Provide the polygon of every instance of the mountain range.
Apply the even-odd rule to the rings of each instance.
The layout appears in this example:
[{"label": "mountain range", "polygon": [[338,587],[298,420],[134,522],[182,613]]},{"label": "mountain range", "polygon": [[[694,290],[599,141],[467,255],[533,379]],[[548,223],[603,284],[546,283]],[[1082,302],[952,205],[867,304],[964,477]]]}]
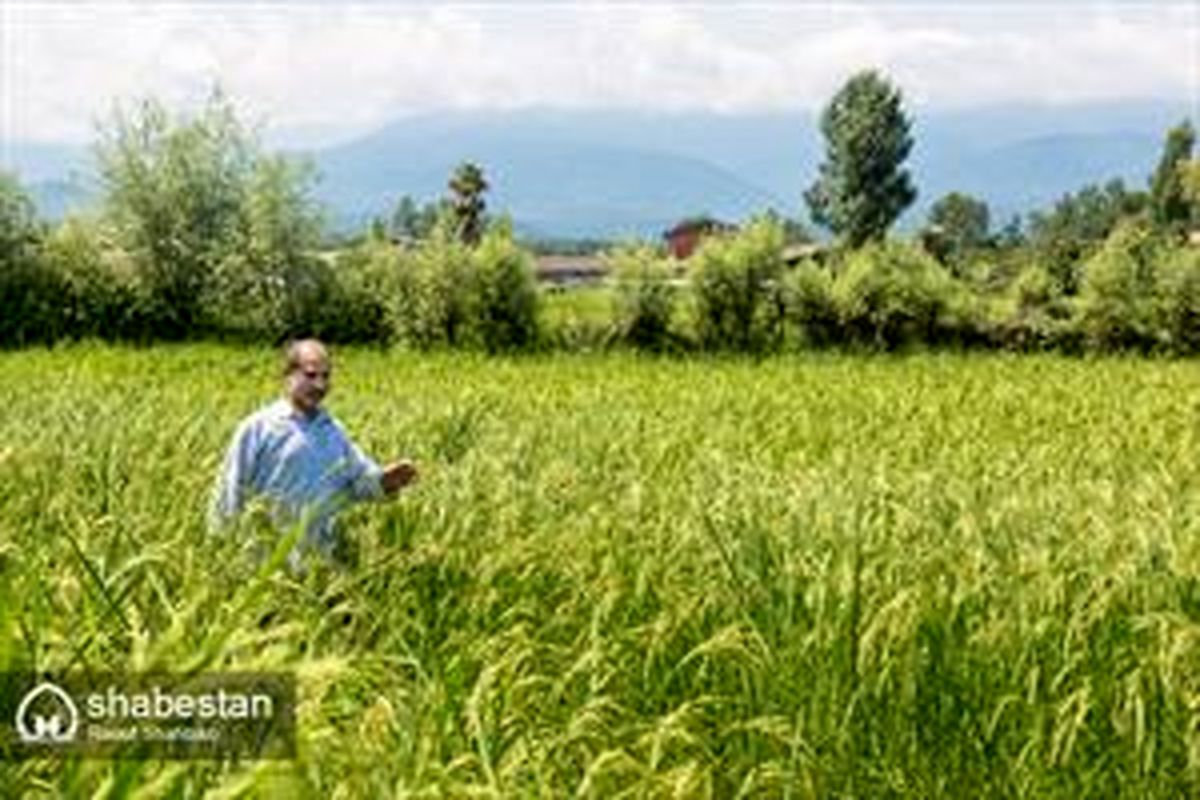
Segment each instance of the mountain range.
[{"label": "mountain range", "polygon": [[[823,151],[817,115],[805,113],[733,114],[532,108],[514,111],[449,112],[399,118],[359,138],[303,153],[318,167],[317,195],[338,227],[351,230],[375,215],[386,215],[403,194],[426,202],[444,194],[447,179],[457,164],[468,159],[480,164],[490,185],[487,197],[489,210],[510,213],[519,232],[540,237],[653,237],[682,217],[705,213],[734,222],[769,208],[803,219],[802,192],[814,180]],[[1086,184],[1120,178],[1130,186],[1144,186],[1158,159],[1167,128],[1185,118],[1197,119],[1195,103],[1147,100],[1075,106],[1003,106],[912,113],[915,146],[909,162],[920,198],[900,224],[917,225],[935,199],[954,189],[988,201],[995,224],[1044,206]],[[40,143],[0,141],[0,165],[17,171],[45,216],[55,218],[95,196],[86,149]]]}]

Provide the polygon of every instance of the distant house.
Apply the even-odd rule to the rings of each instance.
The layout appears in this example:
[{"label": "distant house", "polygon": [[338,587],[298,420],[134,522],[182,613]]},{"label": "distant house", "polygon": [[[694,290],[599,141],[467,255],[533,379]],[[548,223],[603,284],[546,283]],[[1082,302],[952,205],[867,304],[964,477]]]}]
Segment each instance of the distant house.
[{"label": "distant house", "polygon": [[710,235],[728,233],[736,230],[736,226],[708,217],[696,217],[683,220],[670,230],[664,232],[663,236],[666,241],[670,255],[677,259],[685,259],[692,255],[703,237]]},{"label": "distant house", "polygon": [[563,287],[596,282],[602,280],[608,272],[600,257],[592,256],[541,255],[535,259],[535,271],[538,281],[552,286]]}]

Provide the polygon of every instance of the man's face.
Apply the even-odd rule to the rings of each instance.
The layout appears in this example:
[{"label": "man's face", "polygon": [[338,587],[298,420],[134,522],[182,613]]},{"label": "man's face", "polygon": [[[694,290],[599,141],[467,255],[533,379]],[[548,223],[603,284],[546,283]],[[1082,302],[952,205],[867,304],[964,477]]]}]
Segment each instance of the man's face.
[{"label": "man's face", "polygon": [[296,409],[309,416],[315,414],[330,388],[332,367],[326,354],[315,348],[306,348],[300,355],[297,365],[288,376],[287,391],[292,404]]}]

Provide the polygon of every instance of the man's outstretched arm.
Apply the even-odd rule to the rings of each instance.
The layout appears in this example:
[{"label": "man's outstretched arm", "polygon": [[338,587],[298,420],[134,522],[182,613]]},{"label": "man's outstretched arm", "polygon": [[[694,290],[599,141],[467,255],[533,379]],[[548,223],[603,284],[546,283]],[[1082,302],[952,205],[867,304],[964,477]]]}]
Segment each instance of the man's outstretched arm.
[{"label": "man's outstretched arm", "polygon": [[382,468],[356,445],[346,438],[352,473],[350,484],[350,490],[353,497],[358,500],[378,499],[383,496],[391,496],[416,479],[417,471],[412,462],[406,459],[391,463]]}]

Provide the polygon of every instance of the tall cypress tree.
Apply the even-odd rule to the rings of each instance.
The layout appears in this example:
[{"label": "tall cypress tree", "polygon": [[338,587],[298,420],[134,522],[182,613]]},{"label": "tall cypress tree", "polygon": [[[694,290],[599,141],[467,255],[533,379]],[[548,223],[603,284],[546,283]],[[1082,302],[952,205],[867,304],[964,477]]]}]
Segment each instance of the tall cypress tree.
[{"label": "tall cypress tree", "polygon": [[840,237],[852,247],[883,238],[893,222],[917,197],[909,172],[902,167],[913,146],[910,121],[904,111],[900,91],[872,69],[852,75],[822,112],[820,126],[826,142],[825,160],[820,166],[818,179],[804,194],[814,220]]}]

